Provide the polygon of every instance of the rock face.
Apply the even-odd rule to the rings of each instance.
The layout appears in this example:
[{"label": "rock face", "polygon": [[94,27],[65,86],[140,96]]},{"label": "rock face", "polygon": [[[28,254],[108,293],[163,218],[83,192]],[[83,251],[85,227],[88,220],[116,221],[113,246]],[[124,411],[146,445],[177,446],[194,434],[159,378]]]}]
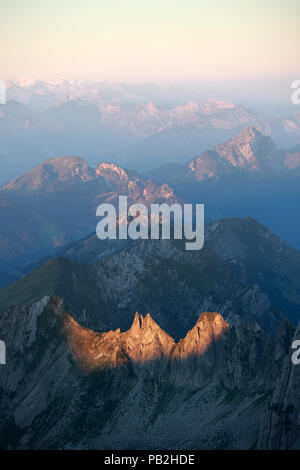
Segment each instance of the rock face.
[{"label": "rock face", "polygon": [[203,313],[194,328],[178,343],[159,327],[149,313],[144,317],[140,314],[136,313],[132,324],[129,330],[123,333],[119,329],[105,333],[97,334],[93,331],[79,325],[72,316],[66,315],[65,324],[69,345],[75,359],[81,364],[84,369],[93,370],[100,370],[104,368],[115,368],[124,364],[129,361],[145,365],[149,362],[160,360],[179,361],[204,355],[208,350],[214,346],[229,327],[228,323],[217,313]]},{"label": "rock face", "polygon": [[180,167],[179,165],[171,167],[166,166],[156,171],[155,170],[148,172],[149,177],[158,182],[164,181],[175,187],[189,182],[192,183],[200,182],[214,178],[218,179],[230,175],[251,174],[257,171],[261,172],[265,171],[268,173],[287,168],[293,169],[297,167],[297,155],[294,154],[288,158],[280,151],[277,148],[271,137],[264,135],[258,127],[246,127],[233,138],[221,144],[215,146],[210,150],[204,152]]},{"label": "rock face", "polygon": [[130,360],[137,363],[145,363],[148,361],[154,361],[168,356],[174,344],[174,340],[159,327],[153,320],[149,313],[144,317],[138,313],[136,313],[130,329],[126,333],[121,333],[120,329],[101,334],[97,334],[90,330],[81,326],[69,315],[66,317],[65,326],[70,347],[75,359],[82,365],[84,369],[92,370],[96,370],[109,367],[114,368],[124,364]]},{"label": "rock face", "polygon": [[114,192],[117,192],[128,196],[131,201],[148,202],[148,198],[154,201],[158,198],[164,199],[175,198],[171,188],[166,185],[160,187],[144,178],[133,171],[128,171],[113,163],[102,162],[94,168],[89,167],[84,159],[78,157],[68,156],[46,160],[41,164],[27,173],[19,177],[14,179],[0,188],[0,194],[5,194],[5,191],[20,191],[24,194],[39,191],[43,193],[51,193],[57,191],[70,191],[74,186],[77,193],[79,190],[88,191],[90,186],[96,184],[96,188],[94,188],[95,196],[99,197],[102,193],[111,200]]},{"label": "rock face", "polygon": [[[267,408],[264,416],[262,426],[259,434],[258,447],[262,449],[288,449],[292,448],[296,449],[300,449],[300,367],[293,364],[291,358],[292,349],[288,355],[287,355],[279,378],[276,384],[275,390],[272,399]],[[299,340],[300,336],[300,323],[294,335],[294,340]]]},{"label": "rock face", "polygon": [[203,313],[199,318],[196,324],[178,344],[173,353],[172,357],[182,359],[198,355],[203,355],[224,333],[229,327],[229,325],[220,314],[214,313]]},{"label": "rock face", "polygon": [[294,152],[296,153],[291,153],[286,156],[284,163],[285,167],[289,169],[289,170],[293,170],[299,167],[300,165],[300,152]]},{"label": "rock face", "polygon": [[232,165],[225,160],[226,159],[221,159],[217,153],[213,151],[205,151],[201,156],[196,158],[189,162],[187,171],[185,173],[183,180],[187,179],[199,181],[203,181],[207,179],[215,177],[219,177],[232,172]]},{"label": "rock face", "polygon": [[[277,448],[298,446],[299,428],[295,426],[286,434],[277,432],[277,420],[268,419],[268,413],[274,413],[274,402],[285,400],[282,404],[283,414],[276,411],[278,419],[284,422],[286,409],[295,424],[297,420],[299,376],[296,366],[288,367],[291,341],[298,334],[293,326],[285,321],[274,340],[255,324],[247,324],[238,319],[231,327],[218,313],[202,313],[193,329],[178,344],[162,330],[149,314],[144,317],[137,313],[129,330],[124,332],[117,330],[104,333],[95,332],[79,324],[65,309],[62,299],[46,297],[30,305],[12,308],[0,316],[0,334],[7,346],[7,364],[1,368],[0,385],[0,409],[1,413],[0,448],[36,449],[151,448],[165,449],[178,448],[193,449]],[[270,437],[266,442],[261,439],[266,425],[270,427],[268,431]],[[285,396],[279,393],[284,382]]]},{"label": "rock face", "polygon": [[47,191],[55,191],[61,189],[66,186],[82,182],[90,181],[93,177],[93,170],[88,167],[84,159],[78,157],[66,156],[68,157],[53,158],[45,161],[31,171],[19,177],[14,179],[2,187],[3,190],[28,191],[40,190]]}]

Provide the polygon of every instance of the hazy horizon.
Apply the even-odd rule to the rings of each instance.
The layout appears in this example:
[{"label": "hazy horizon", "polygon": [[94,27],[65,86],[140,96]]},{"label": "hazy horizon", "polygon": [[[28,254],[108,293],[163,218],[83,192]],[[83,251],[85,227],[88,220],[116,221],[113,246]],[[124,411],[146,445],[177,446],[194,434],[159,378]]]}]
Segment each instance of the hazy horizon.
[{"label": "hazy horizon", "polygon": [[43,79],[55,79],[59,77],[120,82],[192,82],[200,80],[265,80],[285,78],[296,78],[299,71],[299,56],[300,30],[297,23],[300,13],[300,4],[297,0],[260,2],[256,0],[240,2],[236,0],[202,2],[193,0],[154,2],[131,0],[124,2],[117,0],[110,2],[90,0],[84,1],[27,1],[13,0],[2,6],[1,18],[0,41],[6,45],[1,55],[1,79],[7,80],[13,77],[25,76]]}]

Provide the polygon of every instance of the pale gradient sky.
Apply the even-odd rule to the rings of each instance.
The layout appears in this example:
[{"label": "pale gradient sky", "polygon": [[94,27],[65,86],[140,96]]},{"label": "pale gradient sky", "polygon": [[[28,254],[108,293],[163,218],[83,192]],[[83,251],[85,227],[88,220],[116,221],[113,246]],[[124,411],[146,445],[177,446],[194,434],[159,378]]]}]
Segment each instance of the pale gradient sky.
[{"label": "pale gradient sky", "polygon": [[23,77],[44,78],[54,78],[58,77],[137,82],[144,81],[196,80],[201,79],[277,78],[290,76],[298,79],[300,72],[300,0],[76,0],[0,0],[0,40],[1,48],[0,79]]}]

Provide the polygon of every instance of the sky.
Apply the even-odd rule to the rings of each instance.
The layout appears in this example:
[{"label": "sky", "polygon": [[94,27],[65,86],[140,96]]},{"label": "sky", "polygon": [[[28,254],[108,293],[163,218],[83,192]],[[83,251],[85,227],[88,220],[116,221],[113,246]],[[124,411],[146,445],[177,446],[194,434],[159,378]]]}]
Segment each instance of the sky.
[{"label": "sky", "polygon": [[0,78],[4,80],[12,78],[27,77],[46,79],[55,79],[60,77],[129,82],[226,79],[262,79],[290,77],[299,79],[300,71],[300,0],[86,0],[0,0]]}]

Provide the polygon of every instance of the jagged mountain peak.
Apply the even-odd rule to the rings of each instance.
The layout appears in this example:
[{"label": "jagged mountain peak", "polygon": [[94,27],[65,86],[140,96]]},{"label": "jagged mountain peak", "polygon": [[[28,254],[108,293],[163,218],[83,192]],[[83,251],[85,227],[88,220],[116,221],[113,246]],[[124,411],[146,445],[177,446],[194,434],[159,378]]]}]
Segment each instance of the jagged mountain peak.
[{"label": "jagged mountain peak", "polygon": [[[144,316],[136,311],[133,322],[129,330],[123,333],[119,329],[103,333],[97,333],[80,325],[72,316],[63,312],[64,317],[64,323],[70,349],[74,357],[85,369],[90,370],[106,367],[114,368],[130,360],[136,363],[145,363],[162,358],[183,359],[187,357],[203,355],[228,329],[229,325],[220,314],[205,312],[201,314],[196,324],[179,343],[175,343],[174,339],[169,335],[154,321],[149,313]],[[62,315],[62,309],[61,304],[57,304]]]},{"label": "jagged mountain peak", "polygon": [[157,335],[164,335],[168,336],[153,319],[149,312],[144,316],[136,311],[133,322],[130,328],[126,334],[131,336],[146,335],[150,336]]},{"label": "jagged mountain peak", "polygon": [[0,189],[11,190],[25,190],[29,191],[34,190],[41,189],[45,191],[53,191],[59,189],[63,189],[67,185],[94,180],[99,178],[107,182],[117,185],[127,183],[132,179],[139,179],[143,181],[145,180],[133,172],[128,172],[121,167],[113,163],[102,162],[94,168],[89,167],[87,163],[83,158],[76,156],[63,156],[61,157],[51,158],[44,161],[39,165],[27,173],[16,178],[5,185]]},{"label": "jagged mountain peak", "polygon": [[188,357],[202,355],[219,340],[229,327],[229,323],[218,313],[205,312],[201,314],[195,326],[189,331],[185,337],[177,343],[154,321],[149,313],[144,316],[136,312],[130,329],[123,333],[119,329],[103,333],[97,333],[80,325],[71,315],[65,314],[65,325],[70,349],[74,357],[85,369],[89,370],[107,367],[114,368],[130,360],[136,363],[146,363],[160,358],[179,359],[184,359]]},{"label": "jagged mountain peak", "polygon": [[203,355],[228,329],[229,325],[220,314],[206,312],[201,314],[196,324],[179,343],[175,343],[174,339],[169,335],[154,321],[149,313],[144,316],[136,311],[131,328],[123,333],[118,329],[103,333],[98,333],[81,325],[73,316],[65,312],[62,301],[57,297],[53,297],[50,301],[56,314],[62,318],[70,350],[74,358],[85,370],[89,371],[108,367],[114,368],[130,361],[137,363],[147,363],[161,358],[178,359],[183,359],[187,357]]},{"label": "jagged mountain peak", "polygon": [[196,324],[178,344],[174,351],[173,356],[180,359],[196,355],[203,354],[228,330],[229,324],[219,313],[213,312],[203,312],[200,316]]},{"label": "jagged mountain peak", "polygon": [[[178,352],[180,360],[173,355],[178,346],[171,341],[164,346],[156,335],[150,343],[140,336],[134,341],[118,329],[107,333],[98,333],[83,326],[74,319],[71,312],[67,313],[59,297],[45,297],[30,305],[15,307],[0,315],[1,333],[6,342],[10,358],[0,376],[2,394],[0,435],[2,448],[26,449],[65,448],[105,448],[112,442],[119,442],[120,448],[129,448],[138,432],[138,440],[147,448],[180,446],[187,448],[207,448],[208,442],[214,442],[213,449],[224,448],[224,437],[228,448],[295,448],[300,439],[296,421],[299,414],[299,366],[293,366],[290,355],[292,337],[299,338],[299,330],[290,328],[286,338],[280,334],[280,351],[277,346],[278,339],[273,340],[263,331],[242,323],[233,325],[226,332],[226,324],[219,314],[206,312],[201,315],[196,325],[203,342],[204,332],[224,324],[224,335],[209,337],[214,340],[204,353],[195,347],[188,356],[184,350]],[[147,318],[137,313],[135,321],[145,322]],[[176,428],[176,441],[168,430]],[[197,324],[202,322],[206,329],[201,329]],[[167,440],[162,446],[161,435]],[[240,428],[245,431],[241,437]],[[40,423],[44,426],[41,434]],[[83,440],[81,430],[85,430]]]},{"label": "jagged mountain peak", "polygon": [[123,183],[127,183],[130,178],[130,177],[129,173],[119,166],[117,164],[105,162],[101,162],[95,169],[95,174],[98,178],[98,176],[102,176],[106,179],[110,181],[118,184]]},{"label": "jagged mountain peak", "polygon": [[263,135],[256,127],[252,126],[244,129],[234,138],[222,144],[215,146],[214,150],[221,158],[225,158],[234,167],[238,167],[244,169],[257,170],[266,166],[267,165],[278,166],[278,151],[272,139],[268,136]]},{"label": "jagged mountain peak", "polygon": [[91,370],[108,367],[111,368],[122,365],[130,360],[137,363],[144,363],[168,356],[175,343],[173,339],[154,321],[149,313],[145,317],[137,312],[135,315],[131,328],[127,331],[123,333],[118,329],[103,333],[97,333],[92,330],[81,326],[71,315],[64,313],[64,325],[67,336],[70,349],[76,361],[86,370]]},{"label": "jagged mountain peak", "polygon": [[149,313],[144,316],[136,312],[131,328],[122,335],[123,343],[123,349],[131,359],[137,362],[146,362],[168,356],[175,343],[174,339],[170,336],[154,321]]},{"label": "jagged mountain peak", "polygon": [[144,317],[143,315],[137,312],[136,311],[134,318],[134,319],[129,331],[133,334],[139,334],[142,329],[145,328],[147,322],[148,325],[151,322],[155,323],[152,319],[149,313]]},{"label": "jagged mountain peak", "polygon": [[[150,175],[158,182],[165,181],[171,185],[175,185],[198,181],[199,182],[213,178],[220,178],[226,175],[234,174],[238,171],[249,171],[267,169],[277,169],[282,167],[283,161],[283,157],[282,152],[278,151],[271,137],[264,135],[258,127],[251,126],[243,129],[233,138],[221,144],[217,145],[210,150],[206,150],[199,155],[190,160],[180,167],[163,167],[156,172],[150,172]],[[297,156],[291,162],[287,159],[286,166],[290,165],[293,167],[298,165]]]}]

